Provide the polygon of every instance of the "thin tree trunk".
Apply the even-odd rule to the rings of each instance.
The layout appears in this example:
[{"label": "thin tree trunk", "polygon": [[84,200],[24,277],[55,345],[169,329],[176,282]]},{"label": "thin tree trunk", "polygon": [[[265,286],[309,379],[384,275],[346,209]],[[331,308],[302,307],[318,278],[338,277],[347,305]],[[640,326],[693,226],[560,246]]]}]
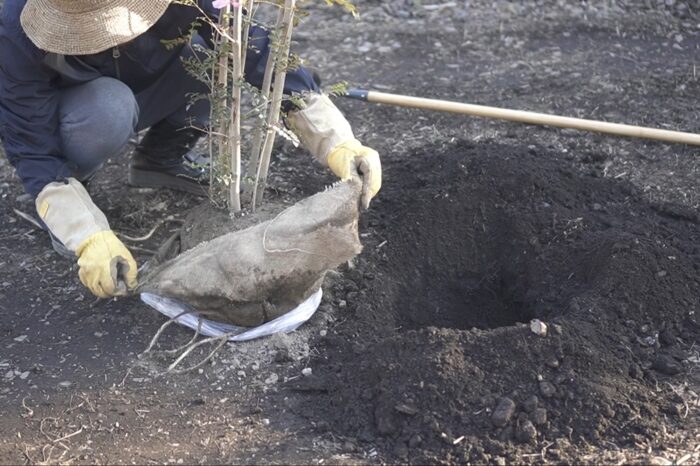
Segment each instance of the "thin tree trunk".
[{"label": "thin tree trunk", "polygon": [[241,53],[243,66],[245,70],[246,59],[247,59],[248,42],[251,24],[252,24],[254,16],[254,0],[246,0],[245,5],[245,10],[247,13],[247,20],[244,21],[242,36],[242,49]]},{"label": "thin tree trunk", "polygon": [[243,78],[243,69],[241,44],[242,32],[242,20],[243,10],[240,6],[233,9],[233,18],[232,35],[233,37],[231,53],[233,66],[233,83],[231,109],[231,125],[229,133],[229,147],[231,155],[231,175],[232,177],[229,194],[229,207],[232,214],[241,210],[240,192],[241,168],[241,120],[240,109],[241,85]]},{"label": "thin tree trunk", "polygon": [[[228,33],[230,22],[230,7],[227,7],[220,11],[219,24],[222,31],[218,49],[221,53],[216,74],[216,84],[217,88],[213,90],[214,100],[211,104],[212,112],[212,124],[216,120],[218,124],[215,130],[217,135],[217,152],[216,156],[210,158],[210,195],[212,199],[219,199],[220,194],[219,189],[220,181],[216,179],[217,169],[221,170],[225,169],[225,164],[216,162],[222,162],[223,154],[227,154],[227,122],[225,116],[228,105],[228,83],[229,57],[227,49],[228,39]],[[223,91],[223,96],[219,95]]]},{"label": "thin tree trunk", "polygon": [[252,198],[252,205],[254,209],[262,200],[268,174],[271,154],[276,134],[274,127],[279,121],[285,81],[293,29],[293,22],[296,0],[285,0],[282,29],[280,30],[282,43],[278,45],[276,52],[275,76],[271,102],[267,117],[265,139],[258,164]]},{"label": "thin tree trunk", "polygon": [[[254,193],[259,175],[259,167],[262,144],[266,129],[266,122],[261,126],[256,127],[253,137],[253,144],[248,167],[244,181],[244,202],[251,203],[251,207],[254,211],[256,206],[252,203],[253,193]],[[266,63],[261,90],[261,96],[264,102],[266,110],[265,115],[269,115],[271,107],[270,104],[271,84],[277,58],[276,47],[275,50],[271,50]],[[279,9],[275,29],[277,31],[281,31],[283,27],[285,9]]]}]

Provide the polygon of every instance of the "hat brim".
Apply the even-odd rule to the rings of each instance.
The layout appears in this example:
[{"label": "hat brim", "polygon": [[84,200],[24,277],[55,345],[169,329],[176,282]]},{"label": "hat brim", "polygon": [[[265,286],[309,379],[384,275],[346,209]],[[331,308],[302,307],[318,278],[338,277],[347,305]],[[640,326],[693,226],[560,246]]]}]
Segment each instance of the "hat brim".
[{"label": "hat brim", "polygon": [[119,0],[109,1],[88,11],[73,12],[61,11],[55,6],[55,1],[47,0],[27,0],[20,19],[23,29],[30,40],[39,48],[45,51],[65,55],[85,55],[97,53],[129,41],[142,34],[157,22],[173,0]]}]

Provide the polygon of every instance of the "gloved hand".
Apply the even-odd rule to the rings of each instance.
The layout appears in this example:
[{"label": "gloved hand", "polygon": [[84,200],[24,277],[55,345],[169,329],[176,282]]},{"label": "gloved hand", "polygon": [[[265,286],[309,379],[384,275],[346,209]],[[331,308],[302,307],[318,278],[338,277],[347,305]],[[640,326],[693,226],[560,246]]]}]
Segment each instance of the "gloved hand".
[{"label": "gloved hand", "polygon": [[304,98],[304,107],[297,111],[290,112],[287,117],[287,123],[299,138],[304,146],[315,156],[318,161],[329,166],[336,175],[345,180],[357,177],[363,182],[362,206],[368,208],[371,199],[377,194],[381,187],[382,179],[382,170],[378,153],[372,149],[363,145],[355,138],[350,125],[340,111],[325,94],[310,94]]},{"label": "gloved hand", "polygon": [[83,285],[87,287],[94,295],[103,298],[127,295],[127,289],[134,289],[137,284],[137,265],[130,252],[111,230],[96,233],[85,240],[76,251],[78,257],[79,277]]},{"label": "gloved hand", "polygon": [[363,145],[358,140],[354,139],[347,142],[340,144],[332,149],[327,157],[327,162],[330,169],[342,180],[347,180],[358,176],[362,181],[363,186],[361,202],[364,209],[368,209],[371,199],[380,191],[382,180],[382,173],[379,155],[376,151]]},{"label": "gloved hand", "polygon": [[102,298],[125,295],[128,289],[134,288],[137,284],[137,265],[127,248],[113,233],[105,216],[94,203],[81,183],[75,179],[70,178],[63,182],[54,182],[47,185],[38,195],[36,201],[37,211],[55,239],[61,242],[67,250],[73,252],[78,259],[80,281],[95,295]]}]

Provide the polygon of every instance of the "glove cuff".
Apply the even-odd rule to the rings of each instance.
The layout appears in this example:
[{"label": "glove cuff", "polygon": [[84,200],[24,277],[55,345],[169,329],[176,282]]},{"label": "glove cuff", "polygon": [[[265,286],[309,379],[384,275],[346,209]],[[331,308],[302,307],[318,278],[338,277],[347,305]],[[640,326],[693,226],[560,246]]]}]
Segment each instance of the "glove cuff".
[{"label": "glove cuff", "polygon": [[68,178],[66,182],[54,182],[47,185],[38,195],[35,202],[37,211],[39,215],[54,236],[66,246],[71,252],[77,252],[83,242],[99,232],[109,230],[109,224],[106,217],[94,203],[81,183],[73,178]]},{"label": "glove cuff", "polygon": [[85,249],[96,243],[100,241],[107,243],[110,243],[113,239],[119,241],[115,234],[110,230],[105,230],[103,231],[99,231],[89,236],[82,241],[77,247],[75,251],[76,255],[80,257]]},{"label": "glove cuff", "polygon": [[350,125],[341,112],[325,94],[311,94],[305,98],[305,107],[301,110],[288,113],[287,122],[292,130],[299,138],[304,146],[321,164],[328,165],[327,158],[332,149],[348,141],[354,140],[354,136]]}]

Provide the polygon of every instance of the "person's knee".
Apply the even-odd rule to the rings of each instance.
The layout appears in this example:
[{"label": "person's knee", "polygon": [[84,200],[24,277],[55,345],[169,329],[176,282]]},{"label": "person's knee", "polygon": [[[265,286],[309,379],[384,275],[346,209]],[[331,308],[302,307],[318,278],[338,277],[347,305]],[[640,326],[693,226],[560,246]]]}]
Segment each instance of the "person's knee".
[{"label": "person's knee", "polygon": [[138,121],[139,108],[133,93],[128,86],[117,80],[110,78],[100,78],[90,82],[65,90],[61,99],[61,132],[64,155],[79,167],[80,171],[89,171],[98,166],[107,158],[115,155],[124,148],[133,134]]}]

